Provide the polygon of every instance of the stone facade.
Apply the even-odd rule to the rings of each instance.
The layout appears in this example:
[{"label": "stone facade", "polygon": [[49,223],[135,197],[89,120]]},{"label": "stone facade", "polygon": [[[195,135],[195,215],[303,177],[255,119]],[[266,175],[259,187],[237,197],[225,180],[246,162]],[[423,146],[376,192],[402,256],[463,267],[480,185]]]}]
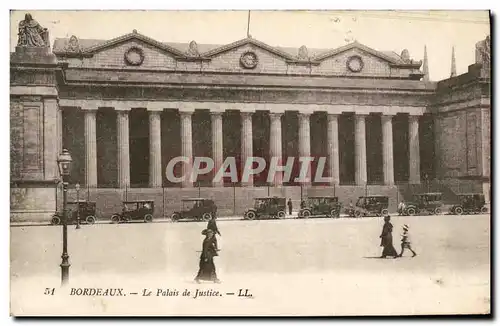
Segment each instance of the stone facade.
[{"label": "stone facade", "polygon": [[[56,155],[64,148],[70,150],[74,160],[71,182],[84,185],[86,197],[97,199],[102,216],[111,213],[120,200],[139,196],[158,199],[162,215],[177,204],[168,199],[198,192],[193,187],[202,185],[206,196],[216,199],[227,213],[239,213],[235,203],[244,204],[262,192],[285,195],[298,202],[303,195],[337,193],[342,202],[364,193],[391,193],[391,208],[403,192],[398,188],[400,184],[414,184],[417,190],[423,178],[489,183],[489,94],[484,93],[490,82],[473,66],[468,74],[437,83],[426,82],[420,68],[423,62],[410,60],[408,53],[381,52],[355,42],[337,49],[296,49],[272,47],[250,37],[227,45],[182,44],[162,43],[135,32],[110,40],[56,39],[52,51],[47,47],[39,49],[20,47],[11,56],[11,138],[12,220],[45,219],[58,208]],[[310,181],[303,183],[293,182],[299,167],[294,164],[291,182],[283,182],[283,174],[270,181],[264,179],[268,169],[245,184],[225,179],[219,183],[212,183],[213,174],[179,184],[170,184],[165,178],[164,171],[171,158],[182,155],[188,157],[211,156],[219,167],[228,156],[236,158],[240,177],[245,158],[253,155],[265,158],[268,164],[274,156],[284,164],[289,157],[308,156],[315,158]],[[314,182],[317,160],[326,157],[325,174],[333,178],[328,183]],[[192,167],[183,164],[184,173]]]}]

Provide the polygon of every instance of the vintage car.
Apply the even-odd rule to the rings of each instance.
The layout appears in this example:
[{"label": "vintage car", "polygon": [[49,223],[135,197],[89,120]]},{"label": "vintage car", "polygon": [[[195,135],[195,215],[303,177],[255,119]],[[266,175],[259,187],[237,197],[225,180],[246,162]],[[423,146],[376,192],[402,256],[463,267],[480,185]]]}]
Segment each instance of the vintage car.
[{"label": "vintage car", "polygon": [[246,210],[244,214],[244,218],[250,220],[265,218],[284,218],[286,214],[286,198],[282,197],[264,197],[260,198],[254,198],[254,207]]},{"label": "vintage car", "polygon": [[153,218],[154,210],[154,200],[138,200],[136,201],[123,201],[122,212],[118,213],[112,215],[111,220],[112,223],[122,223],[134,221],[152,222]]},{"label": "vintage car", "polygon": [[338,200],[338,197],[322,196],[308,197],[305,201],[304,206],[300,210],[298,214],[298,218],[308,218],[311,216],[328,216],[333,218],[336,217],[340,217],[341,205]]},{"label": "vintage car", "polygon": [[488,211],[485,200],[484,194],[478,193],[472,193],[468,194],[462,194],[458,195],[459,203],[454,205],[450,207],[449,212],[451,214],[459,215],[464,214],[470,214],[487,213]]},{"label": "vintage car", "polygon": [[436,193],[427,193],[415,194],[413,200],[405,203],[404,205],[403,215],[415,215],[424,213],[437,215],[441,213],[443,204],[442,201],[442,193]]},{"label": "vintage car", "polygon": [[355,206],[351,206],[346,209],[347,214],[352,217],[373,216],[384,216],[388,215],[389,200],[388,196],[362,196],[358,198]]},{"label": "vintage car", "polygon": [[[78,201],[69,201],[67,204],[68,215],[68,219],[67,224],[76,224],[78,219],[80,220],[80,223],[93,224],[96,222],[96,203],[94,202],[83,200]],[[51,220],[51,225],[57,225],[61,224],[63,217],[63,212],[56,212],[53,216]]]},{"label": "vintage car", "polygon": [[207,221],[211,219],[212,216],[216,216],[217,212],[217,207],[213,200],[204,198],[190,198],[186,199],[182,199],[182,208],[178,211],[174,211],[171,217],[171,221],[177,221],[183,219],[194,219],[199,221],[203,220]]}]

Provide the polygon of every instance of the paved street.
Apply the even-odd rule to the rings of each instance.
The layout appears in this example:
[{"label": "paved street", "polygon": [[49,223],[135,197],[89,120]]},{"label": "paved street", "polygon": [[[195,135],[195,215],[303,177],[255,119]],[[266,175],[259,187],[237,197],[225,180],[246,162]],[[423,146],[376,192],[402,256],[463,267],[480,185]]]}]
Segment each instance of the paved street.
[{"label": "paved street", "polygon": [[[379,236],[383,222],[381,218],[244,221],[218,221],[222,235],[219,242],[222,251],[216,261],[219,276],[224,283],[217,285],[196,285],[192,280],[196,273],[205,222],[112,225],[108,224],[84,226],[79,230],[69,227],[70,278],[73,286],[89,285],[107,287],[113,284],[125,287],[208,287],[234,292],[239,288],[250,288],[255,295],[250,308],[262,314],[281,313],[352,314],[485,312],[489,309],[490,263],[490,215],[476,215],[472,216],[431,216],[393,217],[395,246],[398,250],[402,224],[410,224],[413,245],[419,256],[396,259],[376,259],[381,253]],[[28,226],[11,228],[11,270],[13,309],[22,301],[26,310],[55,311],[55,306],[67,304],[68,297],[58,297],[60,301],[47,301],[40,294],[45,287],[59,285],[62,227]],[[140,310],[165,314],[187,314],[195,308],[207,314],[236,313],[247,314],[250,305],[235,298],[226,298],[223,305],[202,305],[203,301],[184,301],[178,297],[174,304],[167,306],[152,300],[145,308],[141,302]],[[109,301],[104,308],[98,305],[92,307],[92,313],[103,314],[124,310],[123,302]],[[40,295],[40,300],[28,303],[25,297]],[[71,305],[75,314],[80,311],[78,305]]]}]

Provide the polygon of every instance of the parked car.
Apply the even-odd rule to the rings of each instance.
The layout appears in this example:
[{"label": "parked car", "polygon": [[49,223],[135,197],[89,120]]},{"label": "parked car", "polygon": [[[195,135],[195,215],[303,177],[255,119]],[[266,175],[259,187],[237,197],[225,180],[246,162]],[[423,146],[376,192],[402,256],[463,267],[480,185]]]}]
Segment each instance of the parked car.
[{"label": "parked car", "polygon": [[464,214],[470,214],[487,213],[488,211],[485,200],[484,194],[478,193],[470,193],[468,194],[461,194],[458,196],[459,200],[459,203],[454,205],[450,207],[449,212],[451,214],[459,215]]},{"label": "parked car", "polygon": [[153,222],[154,206],[154,200],[138,200],[136,201],[127,201],[123,202],[122,212],[118,213],[112,215],[111,219],[112,223],[122,223],[136,221]]},{"label": "parked car", "polygon": [[284,218],[286,214],[286,198],[282,197],[264,197],[260,198],[254,198],[254,207],[246,210],[244,214],[244,218],[250,220],[265,218]]},{"label": "parked car", "polygon": [[317,196],[313,197],[308,197],[305,201],[305,206],[299,210],[298,218],[307,218],[311,216],[320,216],[339,217],[342,205],[338,202],[338,197],[326,196]]},{"label": "parked car", "polygon": [[442,198],[442,193],[422,193],[414,195],[413,201],[405,202],[404,215],[415,215],[424,213],[437,215],[441,214],[443,205]]},{"label": "parked car", "polygon": [[[76,224],[78,219],[80,219],[80,223],[84,224],[94,224],[96,221],[96,203],[91,201],[82,200],[78,201],[71,201],[67,203],[68,217],[67,224]],[[57,225],[61,224],[63,217],[63,212],[56,212],[53,216],[51,220],[51,225]]]},{"label": "parked car", "polygon": [[217,212],[217,207],[213,200],[204,198],[190,198],[181,200],[182,206],[181,210],[174,212],[171,216],[172,221],[177,221],[183,219],[194,219],[199,221],[203,220],[207,221],[211,219],[212,216],[216,216]]},{"label": "parked car", "polygon": [[389,197],[387,196],[362,196],[358,198],[358,199],[354,207],[350,208],[348,213],[351,217],[374,216],[384,216],[388,215]]}]

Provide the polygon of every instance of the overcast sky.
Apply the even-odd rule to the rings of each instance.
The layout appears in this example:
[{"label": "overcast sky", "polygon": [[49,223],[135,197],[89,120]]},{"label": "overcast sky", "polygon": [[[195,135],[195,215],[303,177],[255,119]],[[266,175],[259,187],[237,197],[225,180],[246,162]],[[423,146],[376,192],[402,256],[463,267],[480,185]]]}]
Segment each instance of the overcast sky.
[{"label": "overcast sky", "polygon": [[[451,47],[455,46],[457,69],[458,74],[466,72],[469,65],[475,62],[475,43],[485,38],[490,29],[488,11],[404,11],[394,12],[370,11],[251,11],[250,34],[255,38],[270,45],[297,47],[304,45],[310,48],[335,48],[355,39],[359,42],[375,49],[383,51],[394,51],[399,54],[405,48],[409,50],[411,58],[418,60],[423,59],[424,45],[427,45],[431,80],[440,80],[449,77],[451,64]],[[78,38],[101,39],[110,39],[130,32],[134,29],[143,34],[159,41],[168,42],[189,42],[194,39],[197,43],[226,44],[246,37],[248,11],[30,11],[34,19],[49,29],[52,45],[55,38],[68,37],[75,34]],[[12,11],[11,16],[11,33],[10,50],[14,50],[17,40],[17,25],[27,11]]]}]

